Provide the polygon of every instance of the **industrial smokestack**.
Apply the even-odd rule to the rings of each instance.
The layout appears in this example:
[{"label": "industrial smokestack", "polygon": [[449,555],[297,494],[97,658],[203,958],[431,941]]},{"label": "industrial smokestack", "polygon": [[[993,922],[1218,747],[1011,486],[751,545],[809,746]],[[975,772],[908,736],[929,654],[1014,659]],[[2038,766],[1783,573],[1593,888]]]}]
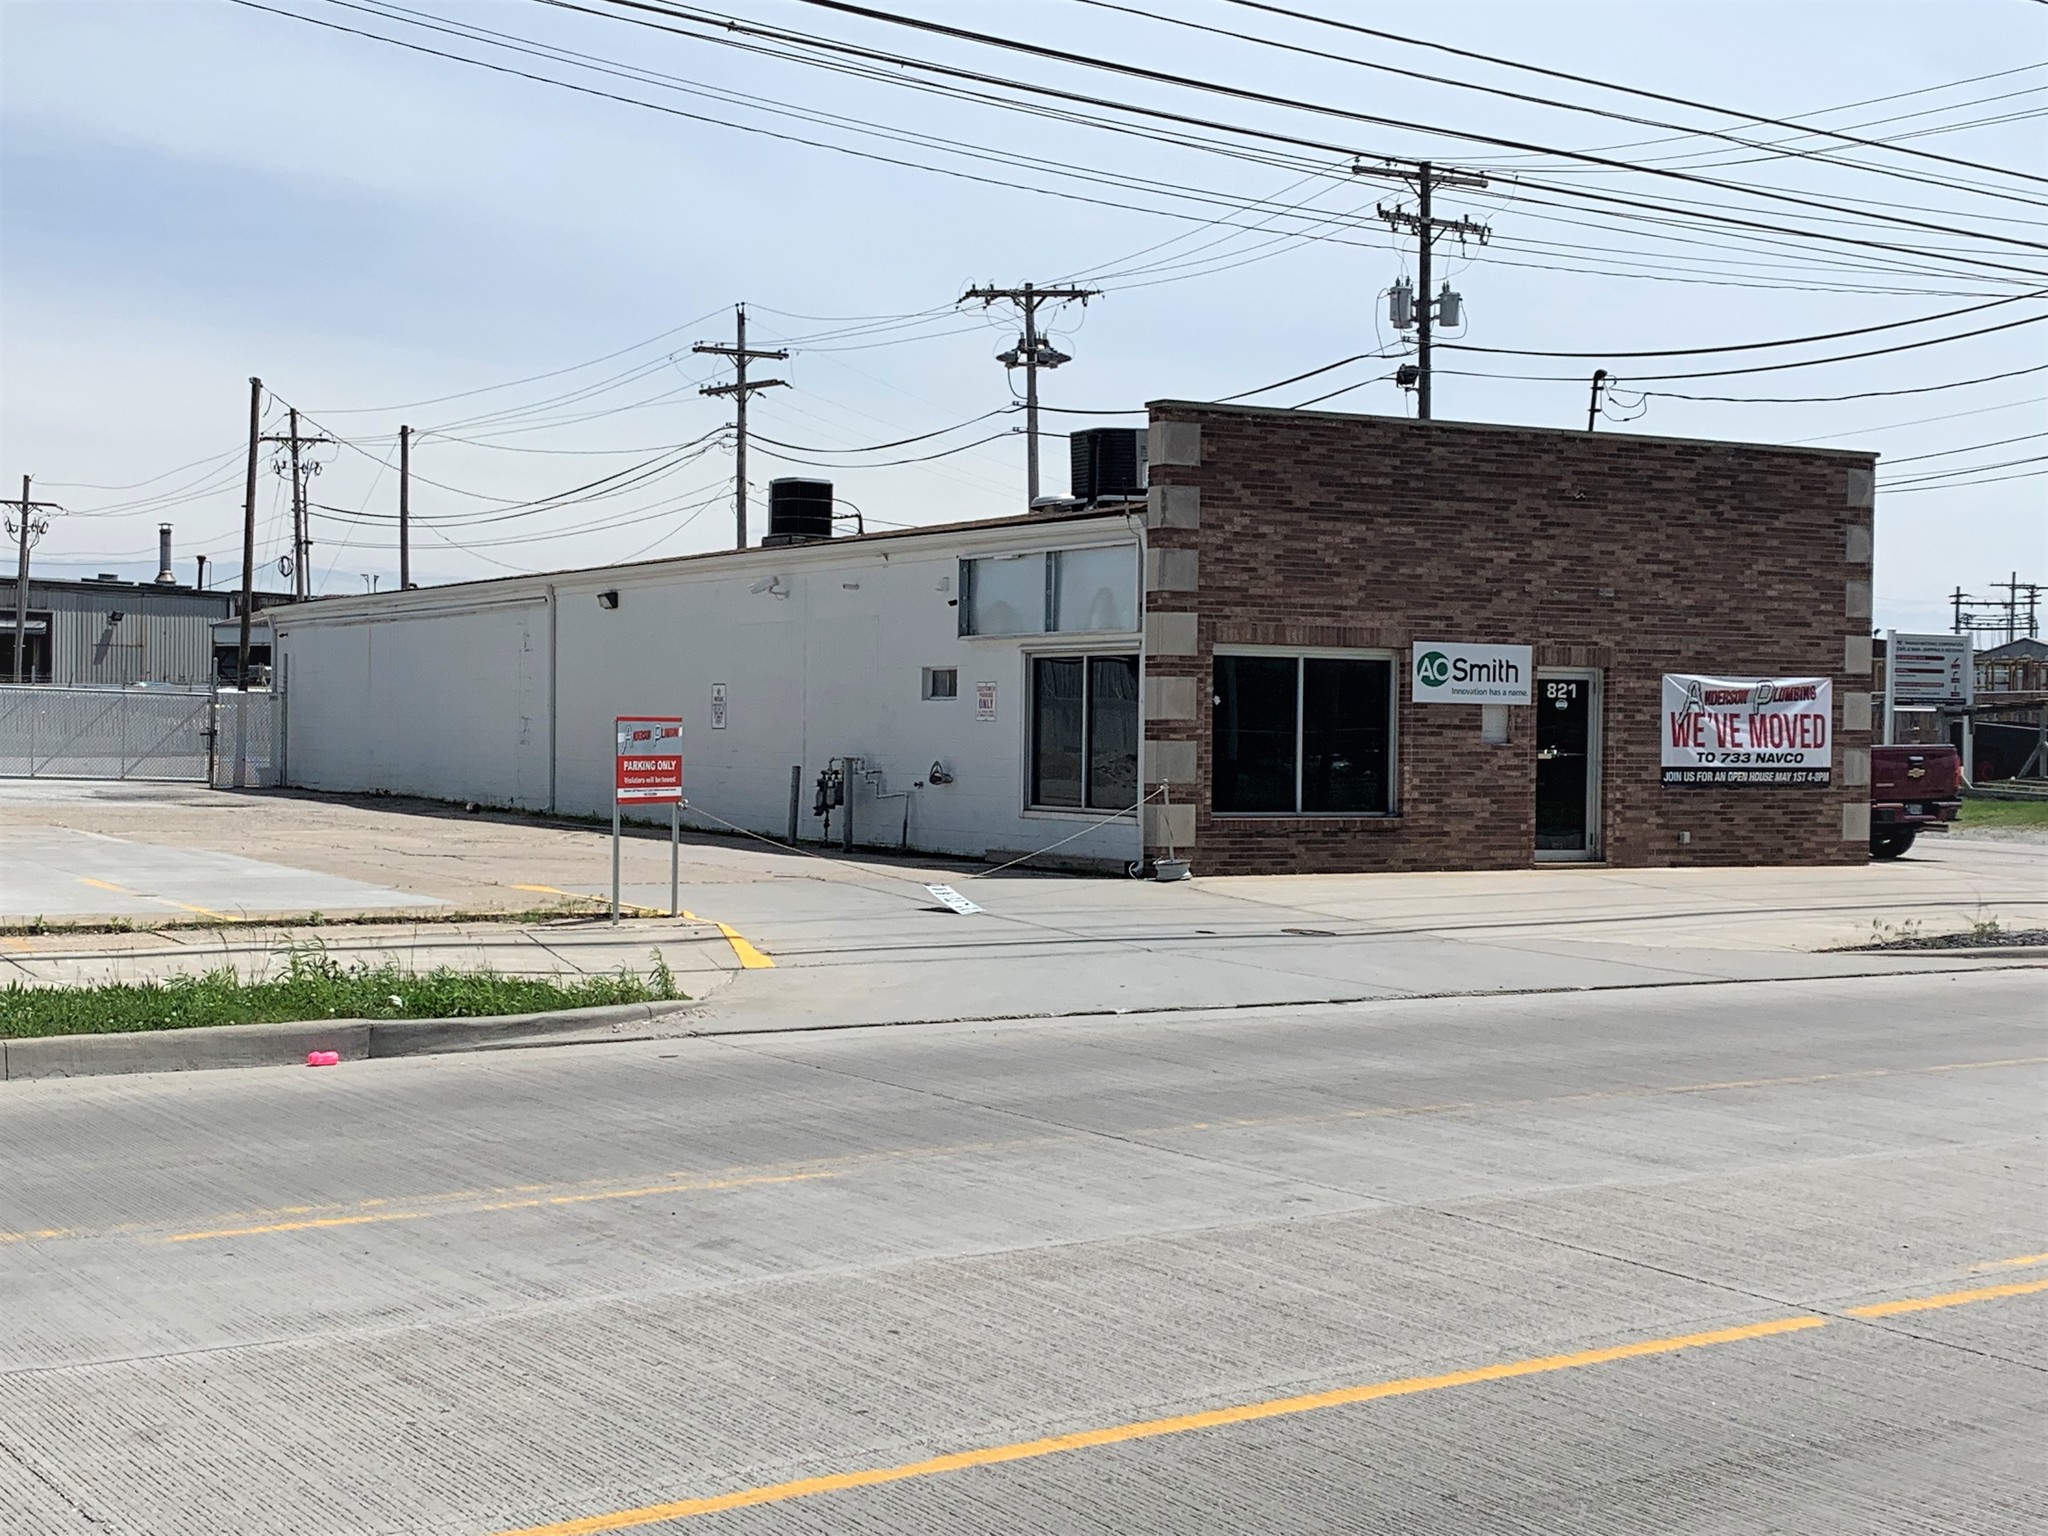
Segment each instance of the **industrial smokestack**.
[{"label": "industrial smokestack", "polygon": [[155,579],[156,583],[162,585],[176,585],[176,579],[172,566],[172,525],[168,523],[159,524],[159,571]]}]

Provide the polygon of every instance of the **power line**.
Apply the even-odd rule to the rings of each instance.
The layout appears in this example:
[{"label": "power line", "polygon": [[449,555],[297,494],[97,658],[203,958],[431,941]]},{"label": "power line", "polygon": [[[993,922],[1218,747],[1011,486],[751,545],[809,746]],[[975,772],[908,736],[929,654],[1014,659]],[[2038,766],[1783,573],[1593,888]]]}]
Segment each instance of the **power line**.
[{"label": "power line", "polygon": [[1945,180],[1839,158],[1825,152],[1758,143],[1721,129],[1688,128],[1684,125],[1413,70],[1180,17],[1167,16],[1110,0],[1076,0],[1076,3],[1298,55],[1334,62],[1418,81],[1486,94],[1524,103],[1641,126],[1675,130],[1690,136],[1716,139],[1748,149],[1769,149],[1773,154],[1796,157],[1945,188],[1956,186],[1953,176]]},{"label": "power line", "polygon": [[[1762,125],[1833,138],[1859,147],[1892,148],[1881,141],[1866,140],[1823,127],[1715,106],[1707,103],[1525,63],[1288,8],[1265,0],[1224,0],[1227,4],[1410,46],[1437,51],[1483,63],[1744,120]],[[1899,150],[1903,153],[1961,167],[2048,184],[2048,178],[1917,150]]]},{"label": "power line", "polygon": [[1723,403],[1764,403],[1781,404],[1832,403],[1852,400],[1916,395],[1984,384],[2048,371],[2048,363],[1974,378],[1898,389],[1862,391],[1826,396],[1790,397],[1742,397],[1662,391],[1645,391],[1649,397]]}]

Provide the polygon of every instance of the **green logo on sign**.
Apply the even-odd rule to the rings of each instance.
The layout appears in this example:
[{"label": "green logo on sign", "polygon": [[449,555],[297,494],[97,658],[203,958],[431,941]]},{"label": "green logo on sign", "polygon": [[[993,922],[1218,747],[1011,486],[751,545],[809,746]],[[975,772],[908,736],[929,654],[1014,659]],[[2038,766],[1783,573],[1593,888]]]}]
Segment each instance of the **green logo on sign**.
[{"label": "green logo on sign", "polygon": [[1451,664],[1441,652],[1431,651],[1417,658],[1415,665],[1416,676],[1419,681],[1430,687],[1439,687],[1448,681],[1451,673]]}]

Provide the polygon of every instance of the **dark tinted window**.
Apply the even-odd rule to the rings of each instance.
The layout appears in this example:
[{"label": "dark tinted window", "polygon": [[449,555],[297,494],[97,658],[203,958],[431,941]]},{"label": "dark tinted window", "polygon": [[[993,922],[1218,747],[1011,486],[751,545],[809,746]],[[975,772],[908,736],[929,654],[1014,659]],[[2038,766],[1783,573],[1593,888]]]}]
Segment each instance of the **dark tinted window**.
[{"label": "dark tinted window", "polygon": [[1079,807],[1082,803],[1082,761],[1084,666],[1082,658],[1040,658],[1033,660],[1033,740],[1031,801],[1037,805]]},{"label": "dark tinted window", "polygon": [[1213,808],[1220,812],[1284,812],[1296,809],[1297,691],[1297,659],[1289,657],[1218,656],[1214,668],[1213,759]]},{"label": "dark tinted window", "polygon": [[1087,737],[1087,805],[1104,810],[1129,809],[1137,804],[1137,762],[1139,727],[1137,658],[1128,656],[1090,658],[1088,664]]},{"label": "dark tinted window", "polygon": [[1302,662],[1302,809],[1307,812],[1364,814],[1388,812],[1391,664],[1387,661],[1310,658]]}]

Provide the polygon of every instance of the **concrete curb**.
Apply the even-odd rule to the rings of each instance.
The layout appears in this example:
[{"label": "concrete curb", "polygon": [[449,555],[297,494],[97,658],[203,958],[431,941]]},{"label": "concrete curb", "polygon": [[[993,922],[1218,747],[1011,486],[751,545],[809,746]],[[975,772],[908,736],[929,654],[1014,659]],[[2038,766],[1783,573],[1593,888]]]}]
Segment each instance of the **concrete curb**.
[{"label": "concrete curb", "polygon": [[505,1044],[532,1043],[545,1037],[614,1038],[628,1026],[650,1024],[695,1006],[692,1001],[676,1000],[481,1018],[378,1020],[348,1019],[0,1040],[0,1080],[205,1070],[300,1064],[314,1050],[337,1051],[343,1061],[482,1050]]}]

